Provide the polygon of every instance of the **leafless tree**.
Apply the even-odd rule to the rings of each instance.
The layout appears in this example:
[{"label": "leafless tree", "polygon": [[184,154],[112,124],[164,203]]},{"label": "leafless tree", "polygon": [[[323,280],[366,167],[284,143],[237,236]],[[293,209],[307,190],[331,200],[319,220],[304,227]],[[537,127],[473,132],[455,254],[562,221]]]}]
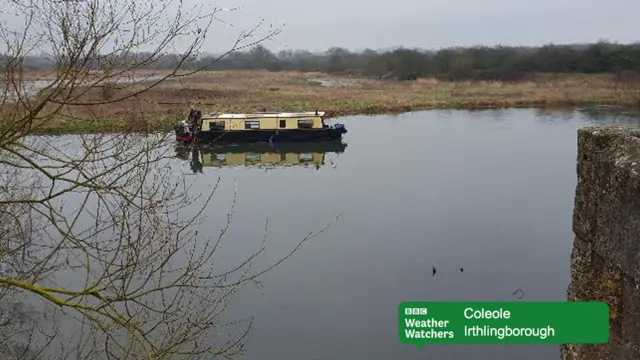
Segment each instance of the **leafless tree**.
[{"label": "leafless tree", "polygon": [[[247,284],[287,259],[303,244],[329,227],[308,234],[284,258],[257,269],[253,261],[266,249],[266,235],[257,251],[230,269],[219,265],[217,254],[235,209],[235,200],[221,231],[210,239],[198,232],[218,183],[202,194],[192,192],[185,178],[172,169],[168,134],[146,133],[86,134],[70,139],[32,136],[37,130],[74,119],[74,109],[85,108],[99,116],[100,106],[116,106],[166,81],[190,74],[180,69],[195,58],[220,10],[200,8],[186,9],[181,1],[155,0],[144,2],[113,0],[58,1],[54,0],[3,0],[1,8],[22,21],[20,26],[7,22],[0,27],[0,35],[4,41],[1,78],[0,129],[0,296],[18,296],[20,303],[54,308],[75,324],[71,335],[24,321],[2,322],[9,309],[0,311],[0,336],[5,335],[3,325],[14,327],[3,340],[3,358],[36,358],[145,359],[229,357],[241,350],[252,320],[229,321],[223,313],[234,295]],[[37,92],[30,88],[22,64],[25,57],[37,51],[48,53],[57,66],[47,75],[49,83]],[[134,79],[137,69],[148,68],[177,52],[175,67],[158,78]],[[256,40],[256,28],[241,34],[231,51],[256,44],[279,33],[279,28]],[[226,339],[219,335],[221,328],[243,325],[241,333]],[[145,121],[144,112],[131,115]]]}]

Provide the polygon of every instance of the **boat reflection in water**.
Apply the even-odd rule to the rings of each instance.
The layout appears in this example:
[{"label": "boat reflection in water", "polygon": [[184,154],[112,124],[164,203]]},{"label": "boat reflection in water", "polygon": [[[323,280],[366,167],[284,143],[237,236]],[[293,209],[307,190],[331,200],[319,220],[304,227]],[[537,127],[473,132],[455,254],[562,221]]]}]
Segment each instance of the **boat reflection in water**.
[{"label": "boat reflection in water", "polygon": [[192,170],[196,172],[202,172],[202,167],[256,167],[265,169],[294,166],[301,167],[314,167],[318,169],[325,164],[325,156],[329,153],[343,153],[348,145],[341,140],[301,143],[257,143],[220,145],[203,147],[192,146],[177,144],[175,150],[178,158],[190,161]]}]

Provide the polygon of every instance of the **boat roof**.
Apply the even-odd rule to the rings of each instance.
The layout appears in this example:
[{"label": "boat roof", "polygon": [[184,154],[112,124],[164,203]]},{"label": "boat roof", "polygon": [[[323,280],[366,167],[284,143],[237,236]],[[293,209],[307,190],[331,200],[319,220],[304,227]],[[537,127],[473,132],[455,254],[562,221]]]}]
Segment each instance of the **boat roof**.
[{"label": "boat roof", "polygon": [[203,114],[202,117],[203,119],[224,118],[287,118],[304,117],[319,116],[324,116],[325,112],[323,111],[313,111],[309,112],[272,112],[250,113],[215,113]]}]

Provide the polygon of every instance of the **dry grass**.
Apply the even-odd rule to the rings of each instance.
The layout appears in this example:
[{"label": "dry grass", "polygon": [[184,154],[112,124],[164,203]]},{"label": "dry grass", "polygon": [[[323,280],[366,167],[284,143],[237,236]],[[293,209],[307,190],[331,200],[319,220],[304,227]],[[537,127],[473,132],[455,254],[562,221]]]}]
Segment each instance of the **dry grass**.
[{"label": "dry grass", "polygon": [[[167,81],[139,96],[114,104],[85,107],[66,107],[63,112],[66,116],[80,120],[59,119],[43,128],[41,132],[57,132],[167,129],[174,120],[185,115],[191,105],[206,111],[243,112],[268,110],[291,111],[325,110],[329,116],[399,112],[421,109],[448,108],[529,107],[591,105],[638,105],[638,92],[616,85],[611,76],[601,75],[557,76],[547,75],[537,77],[535,81],[513,83],[491,82],[462,82],[452,83],[440,82],[434,79],[422,79],[411,82],[357,80],[351,78],[333,79],[340,86],[324,86],[308,80],[314,78],[332,79],[318,73],[251,71],[221,71],[217,72],[203,72],[190,76]],[[106,93],[99,89],[92,89],[84,99],[105,100]],[[134,91],[142,85],[122,89],[111,90],[112,96]],[[144,115],[140,117],[140,109],[144,110]]]}]

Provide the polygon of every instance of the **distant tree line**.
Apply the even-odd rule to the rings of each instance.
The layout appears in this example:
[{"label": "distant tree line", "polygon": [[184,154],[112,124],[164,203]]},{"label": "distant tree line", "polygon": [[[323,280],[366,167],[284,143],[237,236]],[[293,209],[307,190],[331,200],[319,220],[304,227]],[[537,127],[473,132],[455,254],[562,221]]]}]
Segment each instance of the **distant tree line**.
[{"label": "distant tree line", "polygon": [[[605,42],[583,45],[549,45],[538,47],[479,46],[464,48],[460,47],[431,51],[400,48],[388,51],[376,51],[368,49],[361,52],[355,52],[335,46],[323,53],[314,53],[303,50],[289,50],[274,52],[259,44],[247,51],[232,52],[218,61],[216,55],[206,55],[192,58],[183,64],[183,68],[209,70],[260,69],[275,71],[318,71],[334,74],[410,80],[422,77],[435,77],[442,80],[520,80],[537,73],[606,73],[617,74],[622,78],[639,77],[635,74],[640,68],[640,44],[621,44]],[[164,55],[145,62],[149,68],[174,68],[181,57],[177,55]],[[56,62],[34,58],[24,60],[24,68],[37,69]],[[147,54],[134,54],[129,59],[119,58],[118,62],[138,61]],[[100,59],[89,63],[94,68],[99,70],[101,61],[112,62],[116,59]]]}]

